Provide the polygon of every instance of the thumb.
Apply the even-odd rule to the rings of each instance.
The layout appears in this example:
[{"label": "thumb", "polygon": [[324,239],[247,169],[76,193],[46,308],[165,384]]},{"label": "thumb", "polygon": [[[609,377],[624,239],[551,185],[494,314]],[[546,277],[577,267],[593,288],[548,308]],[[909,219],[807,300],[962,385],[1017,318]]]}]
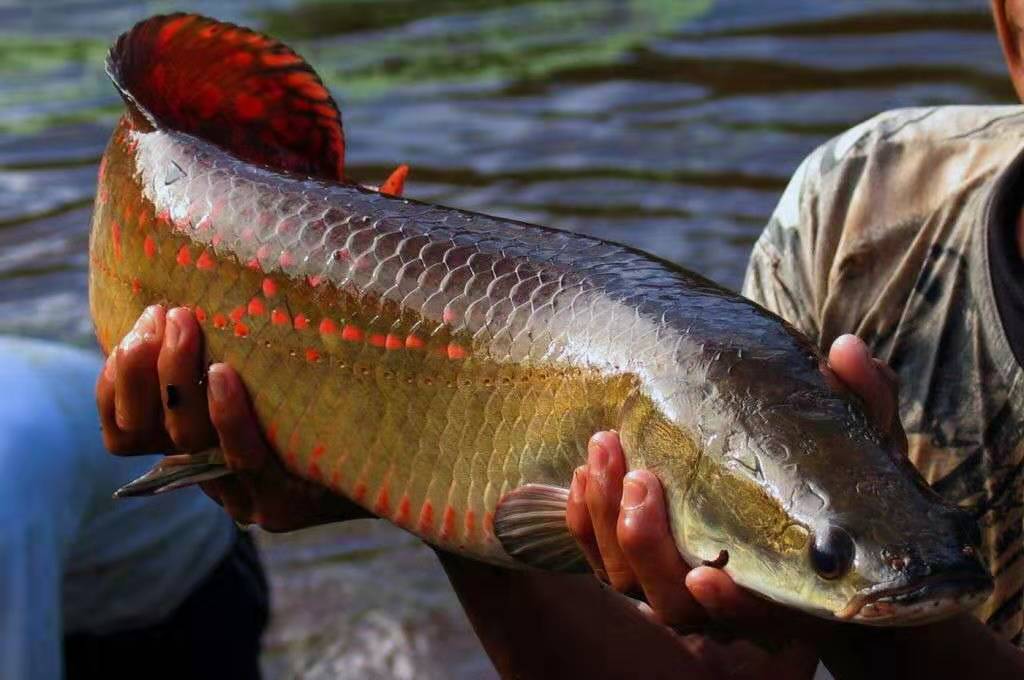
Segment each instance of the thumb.
[{"label": "thumb", "polygon": [[899,421],[898,378],[893,370],[880,360],[872,358],[866,344],[854,335],[847,334],[839,337],[832,344],[829,354],[829,367],[836,378],[862,399],[868,416],[884,434],[905,452],[905,436]]}]

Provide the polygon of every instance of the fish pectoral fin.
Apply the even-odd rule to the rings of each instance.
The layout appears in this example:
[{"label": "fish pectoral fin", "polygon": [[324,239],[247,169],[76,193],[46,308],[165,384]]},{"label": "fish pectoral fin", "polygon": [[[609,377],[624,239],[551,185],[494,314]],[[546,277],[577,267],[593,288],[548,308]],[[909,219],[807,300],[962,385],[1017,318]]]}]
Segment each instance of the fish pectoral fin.
[{"label": "fish pectoral fin", "polygon": [[203,481],[215,479],[233,473],[225,464],[221,449],[211,449],[197,454],[179,454],[166,456],[146,473],[116,490],[113,494],[114,498],[122,498],[154,495],[193,485]]},{"label": "fish pectoral fin", "polygon": [[401,164],[394,170],[379,188],[380,193],[398,197],[402,196],[405,181],[410,169],[407,164]]},{"label": "fish pectoral fin", "polygon": [[569,530],[566,520],[566,509],[570,490],[561,487],[539,484],[527,484],[507,493],[499,502],[495,512],[494,525],[495,534],[508,554],[527,565],[546,570],[566,572],[587,572],[589,568],[583,552]]}]

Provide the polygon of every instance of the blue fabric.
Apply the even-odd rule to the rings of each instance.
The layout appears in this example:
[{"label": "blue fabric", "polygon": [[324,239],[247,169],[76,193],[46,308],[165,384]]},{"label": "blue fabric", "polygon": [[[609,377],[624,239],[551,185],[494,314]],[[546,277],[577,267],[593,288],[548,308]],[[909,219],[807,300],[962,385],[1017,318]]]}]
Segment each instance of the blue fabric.
[{"label": "blue fabric", "polygon": [[103,633],[151,625],[168,616],[226,555],[232,543],[234,529],[228,517],[196,488],[152,498],[113,500],[112,490],[148,469],[157,457],[116,458],[103,448],[92,387],[103,363],[97,354],[52,343],[0,336],[0,678],[59,678],[62,674],[61,640],[65,632]]}]

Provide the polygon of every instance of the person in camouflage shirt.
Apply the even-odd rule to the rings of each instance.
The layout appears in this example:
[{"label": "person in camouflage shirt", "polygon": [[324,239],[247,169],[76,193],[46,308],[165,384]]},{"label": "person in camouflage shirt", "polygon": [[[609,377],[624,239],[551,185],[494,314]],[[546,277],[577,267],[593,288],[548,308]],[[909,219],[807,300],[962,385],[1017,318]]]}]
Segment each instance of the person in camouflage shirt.
[{"label": "person in camouflage shirt", "polygon": [[743,293],[781,316],[827,348],[843,333],[855,333],[901,377],[899,410],[908,439],[910,459],[933,487],[948,499],[973,511],[982,526],[984,556],[995,578],[995,592],[977,613],[997,634],[1019,645],[1022,639],[1024,491],[1024,372],[1024,318],[1019,300],[1024,300],[1024,260],[1016,241],[1023,191],[1024,110],[1019,107],[945,107],[896,111],[880,115],[821,147],[801,165],[764,233],[754,247]]},{"label": "person in camouflage shirt", "polygon": [[[627,472],[616,434],[599,432],[590,442],[588,462],[573,479],[567,521],[607,589],[594,578],[501,570],[439,553],[470,619],[497,668],[508,677],[578,677],[795,678],[828,677],[820,658],[836,678],[1023,676],[1024,580],[1024,179],[1024,107],[913,108],[882,114],[820,147],[799,167],[751,256],[743,292],[817,340],[837,378],[859,394],[880,427],[905,443],[912,461],[938,493],[975,513],[982,531],[984,556],[994,576],[995,590],[978,611],[935,624],[908,628],[885,628],[829,623],[779,608],[743,593],[720,569],[684,565],[670,536],[660,484],[646,471]],[[221,387],[209,406],[192,404],[139,431],[104,430],[112,450],[186,441],[192,450],[220,442],[230,466],[241,471],[232,486],[207,485],[206,489],[239,521],[296,528],[361,514],[339,502],[330,514],[302,500],[317,496],[285,473],[258,437],[242,384],[227,365],[209,370]],[[199,329],[188,310],[174,310],[179,341],[165,344],[160,328],[116,352],[116,363],[100,376],[97,389],[101,412],[114,422],[115,386],[149,382],[155,371],[186,374],[198,364]],[[1024,0],[992,0],[994,17],[1013,83],[1024,98]],[[639,609],[613,591],[642,592],[649,604]],[[722,639],[723,629],[740,639]]]}]

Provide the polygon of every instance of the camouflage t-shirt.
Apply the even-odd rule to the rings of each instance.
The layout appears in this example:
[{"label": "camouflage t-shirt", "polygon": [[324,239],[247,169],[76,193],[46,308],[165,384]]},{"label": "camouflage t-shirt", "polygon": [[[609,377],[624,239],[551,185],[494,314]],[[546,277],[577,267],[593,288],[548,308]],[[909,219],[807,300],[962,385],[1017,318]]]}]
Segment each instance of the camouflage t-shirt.
[{"label": "camouflage t-shirt", "polygon": [[991,275],[988,234],[995,206],[1015,198],[1017,210],[1024,201],[1024,193],[1003,178],[1024,146],[1024,106],[908,109],[885,113],[849,131],[816,150],[798,169],[762,236],[754,247],[743,293],[777,313],[817,340],[824,351],[839,334],[856,333],[901,376],[900,408],[913,462],[940,494],[977,514],[983,533],[983,552],[997,583],[993,595],[976,613],[1001,636],[1021,645],[1024,596],[1024,509],[1024,373],[1014,356],[999,315]]}]

